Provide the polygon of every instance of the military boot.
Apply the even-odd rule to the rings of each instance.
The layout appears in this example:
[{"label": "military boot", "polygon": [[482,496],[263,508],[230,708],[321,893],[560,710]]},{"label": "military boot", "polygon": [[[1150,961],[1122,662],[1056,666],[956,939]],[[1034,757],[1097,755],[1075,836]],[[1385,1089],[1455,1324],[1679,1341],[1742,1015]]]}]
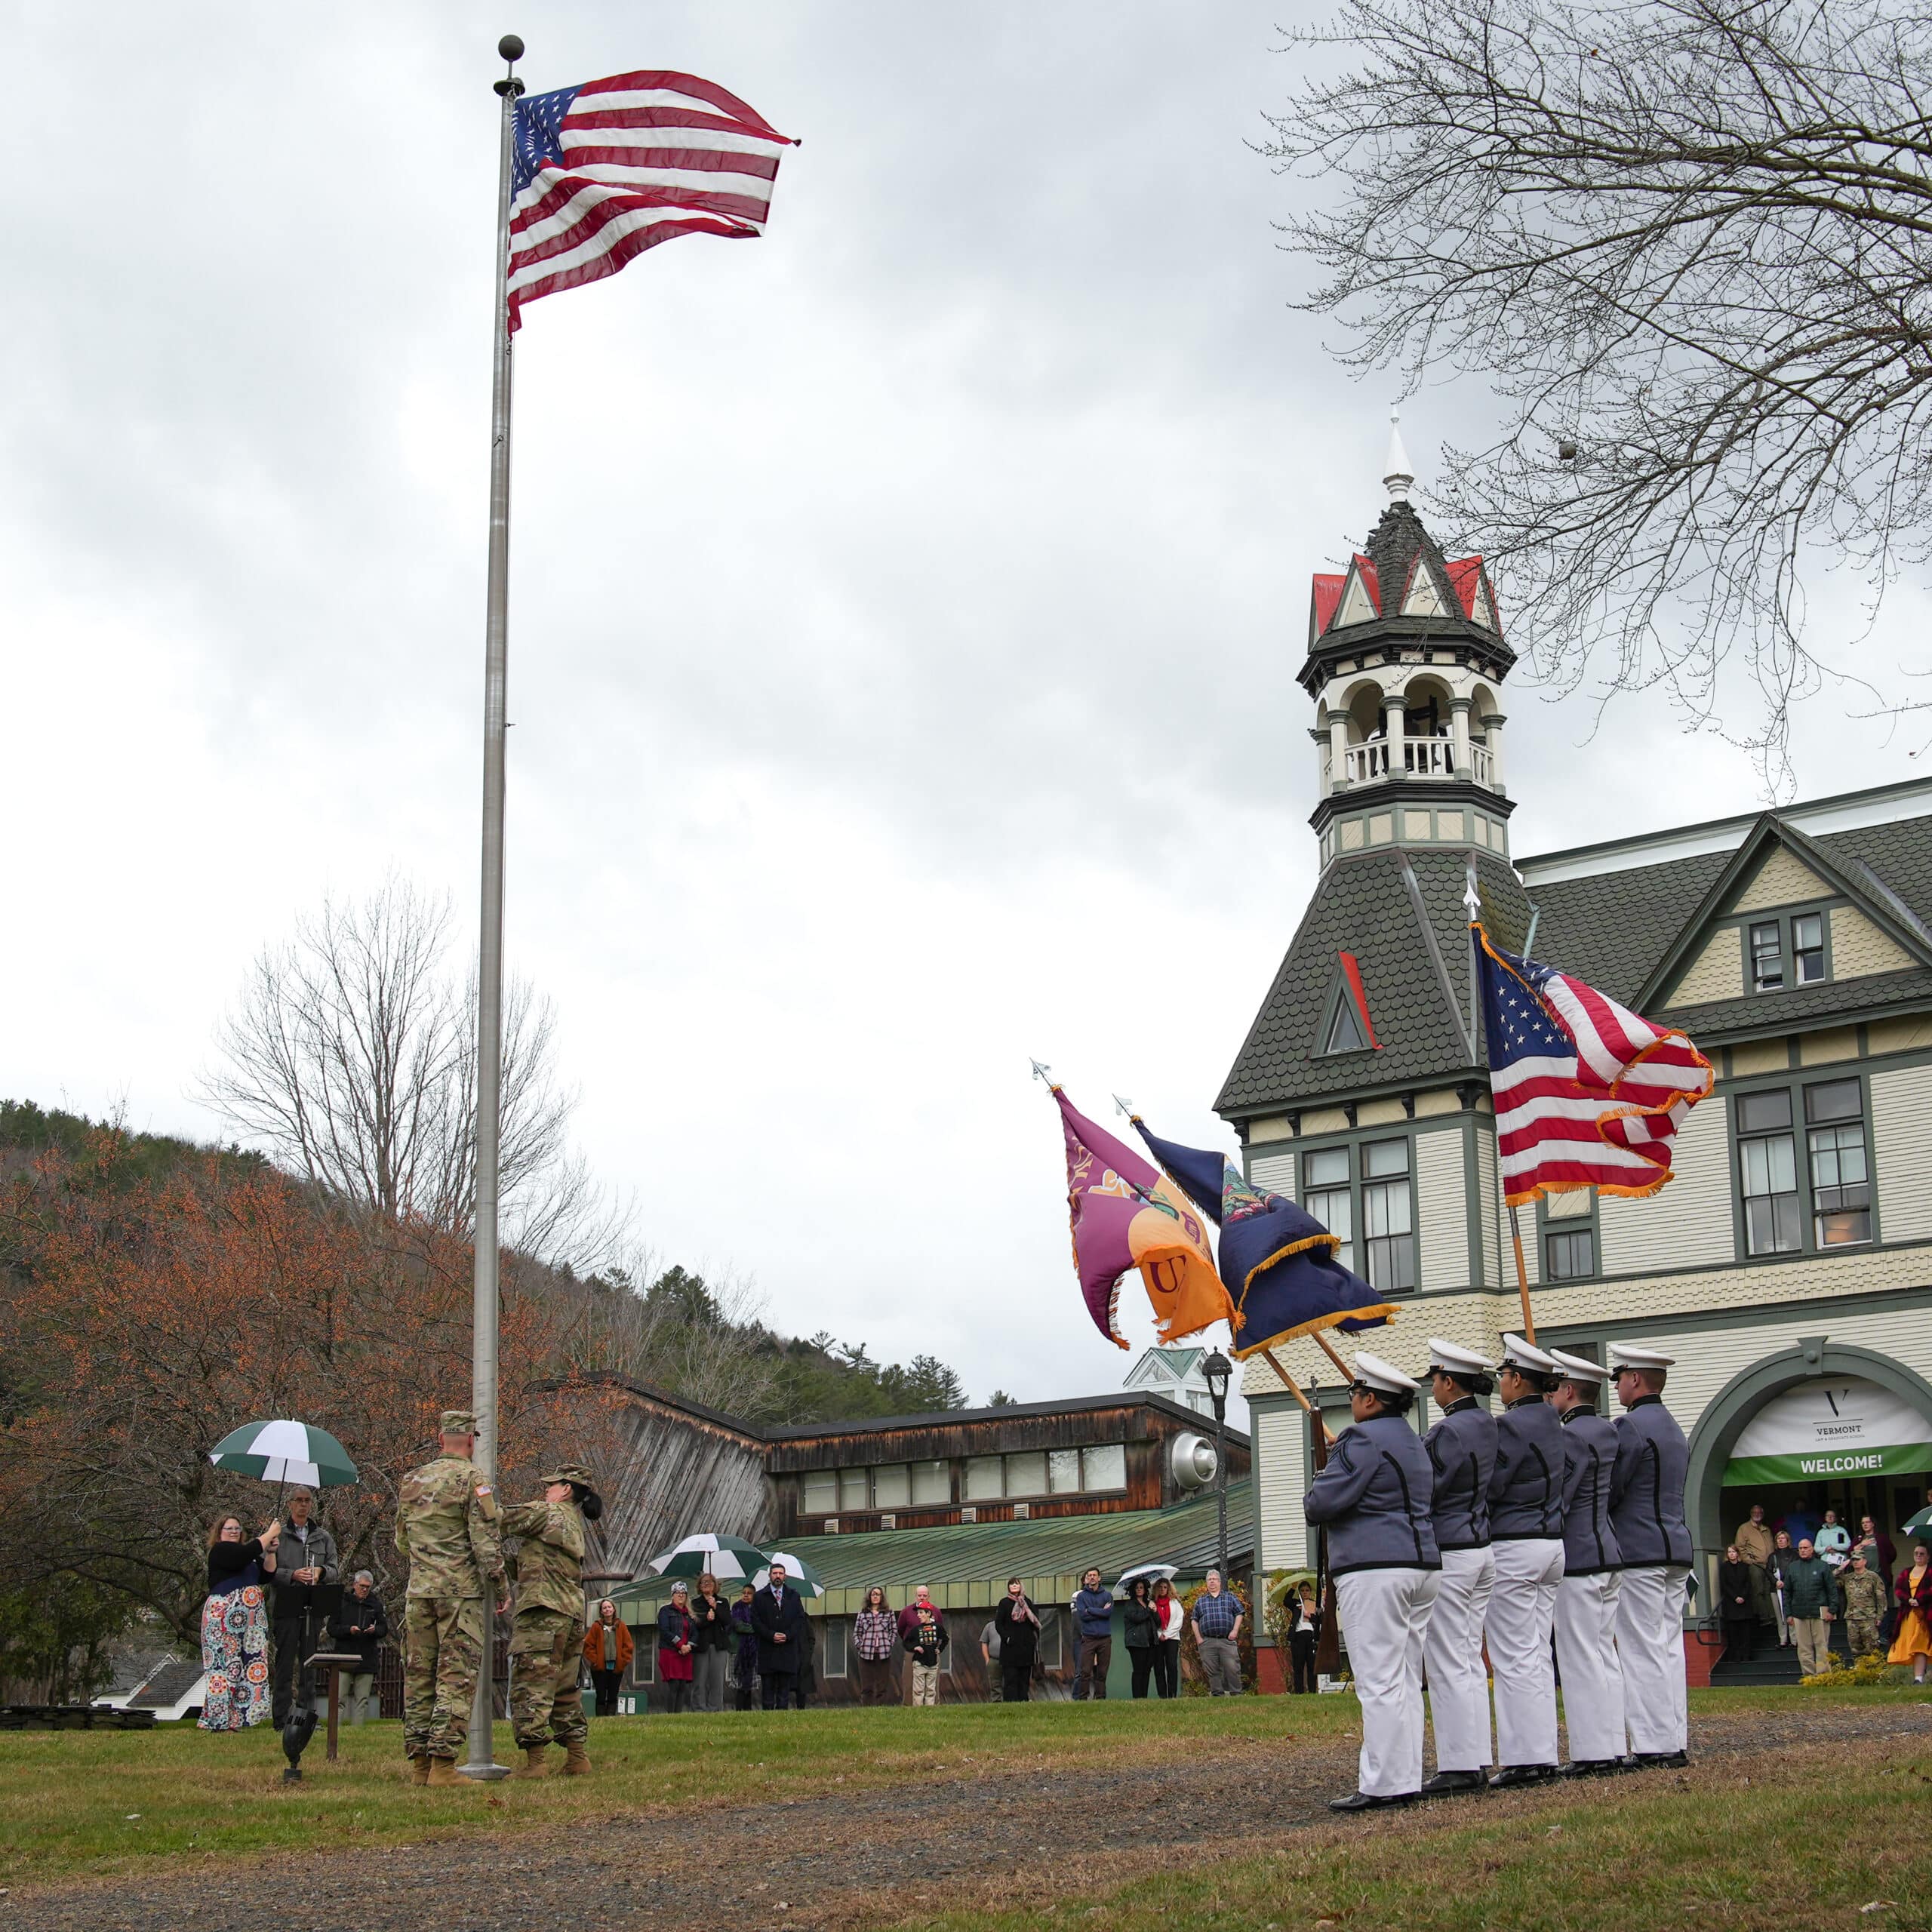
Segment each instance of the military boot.
[{"label": "military boot", "polygon": [[454,1786],[464,1782],[457,1774],[454,1757],[435,1756],[428,1759],[429,1767],[425,1782],[431,1788]]},{"label": "military boot", "polygon": [[565,1776],[583,1776],[589,1774],[592,1767],[584,1743],[580,1740],[572,1740],[568,1743],[563,1772]]},{"label": "military boot", "polygon": [[548,1774],[546,1744],[539,1744],[523,1747],[524,1763],[512,1775],[519,1778],[542,1778]]},{"label": "military boot", "polygon": [[426,1785],[429,1779],[431,1764],[426,1753],[410,1758],[407,1761],[407,1772],[408,1781],[412,1786],[420,1786]]}]

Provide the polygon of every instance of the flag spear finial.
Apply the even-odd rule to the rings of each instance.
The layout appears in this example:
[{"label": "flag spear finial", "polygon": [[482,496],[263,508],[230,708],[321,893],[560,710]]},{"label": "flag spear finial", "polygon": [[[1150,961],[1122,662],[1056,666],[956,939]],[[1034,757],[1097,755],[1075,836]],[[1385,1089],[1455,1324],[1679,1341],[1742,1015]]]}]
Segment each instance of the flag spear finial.
[{"label": "flag spear finial", "polygon": [[1131,1101],[1115,1093],[1112,1097],[1118,1111],[1131,1121],[1137,1121],[1139,1117]]},{"label": "flag spear finial", "polygon": [[1051,1090],[1057,1090],[1058,1083],[1054,1080],[1051,1067],[1034,1058],[1029,1057],[1033,1078],[1040,1080],[1048,1085]]}]

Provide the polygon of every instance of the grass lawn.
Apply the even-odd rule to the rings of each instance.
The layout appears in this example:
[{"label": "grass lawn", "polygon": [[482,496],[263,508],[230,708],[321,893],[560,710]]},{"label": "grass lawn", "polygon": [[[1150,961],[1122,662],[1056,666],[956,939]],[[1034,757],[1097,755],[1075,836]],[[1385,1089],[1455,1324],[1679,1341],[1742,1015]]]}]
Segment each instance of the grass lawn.
[{"label": "grass lawn", "polygon": [[1482,1799],[1450,1801],[1308,1835],[1308,1842],[1247,1858],[1198,1864],[1017,1909],[940,1913],[901,1921],[894,1932],[1017,1932],[1092,1924],[1118,1932],[1298,1932],[1400,1927],[1412,1932],[1804,1932],[1838,1927],[1932,1932],[1932,1895],[1923,1854],[1932,1811],[1932,1740],[1901,1749],[1798,1745],[1783,1760],[1715,1761],[1698,1770],[1694,1790],[1681,1774],[1654,1773],[1590,1785],[1586,1803],[1558,1788],[1502,1806]]},{"label": "grass lawn", "polygon": [[[574,1821],[600,1825],[674,1808],[737,1801],[753,1783],[768,1799],[1053,1767],[1145,1752],[1169,1774],[1184,1778],[1187,1761],[1244,1745],[1343,1743],[1359,1721],[1352,1697],[944,1708],[605,1720],[592,1725],[593,1778],[548,1779],[423,1792],[404,1783],[398,1724],[343,1730],[341,1761],[327,1764],[318,1735],[300,1786],[282,1786],[278,1738],[266,1730],[224,1737],[174,1725],[150,1732],[0,1733],[0,1886],[125,1874],[326,1841],[337,1851]],[[1712,1909],[1717,1901],[1757,1894],[1780,1906],[1780,1932],[1822,1921],[1791,1917],[1792,1875],[1802,1868],[1807,1900],[1932,1900],[1922,1852],[1932,1808],[1932,1741],[1921,1747],[1796,1748],[1789,1777],[1715,1761],[1700,1770],[1696,1801],[1662,1774],[1589,1786],[1587,1805],[1560,1792],[1489,1815],[1442,1805],[1311,1836],[1306,1850],[1177,1870],[1079,1902],[918,1924],[1008,1931],[1058,1924],[1103,1902],[1111,1932],[1218,1925],[1308,1927],[1321,1920],[1430,1927],[1648,1927],[1757,1925]],[[1854,1689],[1693,1693],[1693,1709],[1764,1714],[1766,1735],[1807,1706],[1896,1706],[1912,1692]],[[1890,1931],[1932,1924],[1899,1909],[1878,1921]],[[1552,1895],[1552,1850],[1574,1881]],[[701,1782],[677,1777],[702,1757]],[[499,1758],[509,1752],[507,1726],[498,1727]]]}]

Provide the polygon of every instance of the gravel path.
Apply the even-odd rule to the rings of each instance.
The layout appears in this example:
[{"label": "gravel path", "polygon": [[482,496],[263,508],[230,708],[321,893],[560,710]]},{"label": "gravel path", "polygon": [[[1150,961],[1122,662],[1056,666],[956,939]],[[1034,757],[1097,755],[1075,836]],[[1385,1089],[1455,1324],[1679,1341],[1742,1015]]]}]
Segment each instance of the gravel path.
[{"label": "gravel path", "polygon": [[[566,1841],[525,1831],[368,1852],[350,1867],[321,1844],[300,1862],[300,1883],[272,1881],[277,1932],[423,1932],[458,1925],[466,1932],[525,1932],[534,1924],[651,1929],[736,1921],[852,1932],[930,1908],[1081,1893],[1166,1863],[1183,1847],[1191,1863],[1218,1844],[1252,1855],[1312,1825],[1334,1823],[1325,1800],[1353,1784],[1354,1746],[1328,1741],[1318,1746],[1241,1744],[1166,1770],[1124,1763],[1035,1774],[993,1771],[897,1790],[740,1804],[664,1816],[624,1818]],[[235,1885],[223,1867],[16,1890],[0,1907],[8,1932],[171,1932],[229,1919],[271,1883],[261,1872]],[[1764,1713],[1700,1715],[1693,1723],[1694,1758],[1731,1760],[1767,1753],[1789,1763],[1794,1750],[1844,1740],[1932,1737],[1932,1709],[1923,1705],[1806,1709],[1795,1700],[1768,1739]],[[1460,1804],[1558,1805],[1587,1801],[1586,1794],[1547,1790]],[[1241,1802],[1224,1803],[1230,1776],[1241,1781]],[[1204,1761],[1214,1767],[1213,1789],[1198,1780]],[[1432,1806],[1400,1821],[1444,1814]],[[1671,1774],[1694,1789],[1692,1770]]]}]

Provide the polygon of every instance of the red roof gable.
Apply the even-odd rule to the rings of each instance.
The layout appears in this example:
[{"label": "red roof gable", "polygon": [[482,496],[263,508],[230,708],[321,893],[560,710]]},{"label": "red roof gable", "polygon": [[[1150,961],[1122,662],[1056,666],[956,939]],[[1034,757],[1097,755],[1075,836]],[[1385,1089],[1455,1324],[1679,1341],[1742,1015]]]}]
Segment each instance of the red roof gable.
[{"label": "red roof gable", "polygon": [[1370,558],[1360,553],[1355,553],[1352,563],[1363,580],[1371,600],[1379,615],[1384,614],[1379,584],[1377,568]]},{"label": "red roof gable", "polygon": [[1472,617],[1475,595],[1482,574],[1482,558],[1479,556],[1473,556],[1447,561],[1447,570],[1464,617]]},{"label": "red roof gable", "polygon": [[1325,632],[1337,609],[1346,578],[1342,575],[1317,574],[1313,577],[1313,635],[1318,638]]}]

